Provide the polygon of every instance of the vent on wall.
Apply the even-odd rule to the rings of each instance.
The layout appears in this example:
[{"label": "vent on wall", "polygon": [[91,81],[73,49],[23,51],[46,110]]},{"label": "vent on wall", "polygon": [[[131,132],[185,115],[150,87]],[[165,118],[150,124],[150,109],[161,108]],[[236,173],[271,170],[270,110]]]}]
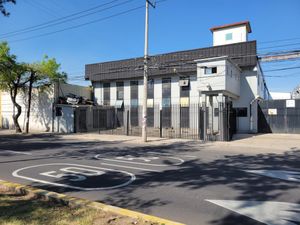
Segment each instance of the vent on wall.
[{"label": "vent on wall", "polygon": [[182,79],[184,80],[180,80],[179,83],[180,86],[183,87],[189,86],[189,80],[187,79]]}]

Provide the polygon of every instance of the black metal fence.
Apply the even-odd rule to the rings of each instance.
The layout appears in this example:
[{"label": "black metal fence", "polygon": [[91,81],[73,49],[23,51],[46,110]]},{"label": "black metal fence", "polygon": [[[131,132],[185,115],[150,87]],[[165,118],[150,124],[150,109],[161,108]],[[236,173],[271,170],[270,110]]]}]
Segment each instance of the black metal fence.
[{"label": "black metal fence", "polygon": [[300,133],[300,99],[293,100],[276,100],[260,101],[258,104],[258,132],[261,133]]},{"label": "black metal fence", "polygon": [[[135,107],[127,106],[123,106],[122,108],[108,107],[97,107],[81,109],[76,111],[77,128],[77,132],[96,132],[106,134],[131,135],[136,136],[141,136],[142,132],[142,106]],[[175,138],[196,139],[200,139],[200,125],[199,121],[201,109],[199,104],[190,104],[189,106],[171,105],[168,107],[161,107],[157,105],[147,108],[147,128],[148,136],[156,137]]]}]

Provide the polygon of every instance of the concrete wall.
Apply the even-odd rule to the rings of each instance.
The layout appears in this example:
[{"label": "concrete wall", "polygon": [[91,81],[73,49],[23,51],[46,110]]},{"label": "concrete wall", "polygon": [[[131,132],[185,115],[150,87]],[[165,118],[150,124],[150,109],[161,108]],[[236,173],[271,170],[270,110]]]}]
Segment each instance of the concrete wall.
[{"label": "concrete wall", "polygon": [[54,119],[54,132],[61,133],[74,133],[74,111],[72,106],[70,105],[59,105],[56,107],[61,107],[62,109],[62,116],[55,116]]},{"label": "concrete wall", "polygon": [[[240,82],[241,82],[241,86],[240,90],[241,90],[239,99],[233,101],[233,106],[234,108],[247,107],[247,117],[238,117],[237,120],[237,132],[240,133],[246,133],[250,132],[250,104],[252,100],[256,97],[258,88],[257,81],[257,71],[254,71],[253,68],[245,68],[242,72]],[[257,130],[257,109],[256,104],[253,104],[252,110],[254,125],[253,127],[254,131]]]},{"label": "concrete wall", "polygon": [[240,74],[241,72],[239,68],[229,61],[226,61],[226,72],[225,85],[225,89],[229,92],[234,94],[238,96],[240,96]]},{"label": "concrete wall", "polygon": [[[71,93],[91,99],[91,88],[76,85],[64,84],[60,84],[60,86],[53,85],[43,92],[38,91],[37,89],[33,89],[32,101],[30,117],[30,131],[35,132],[39,131],[43,132],[52,131],[53,123],[53,105],[58,95],[63,96],[69,93]],[[0,127],[8,129],[14,129],[14,125],[12,117],[16,110],[13,106],[10,96],[7,92],[2,92],[1,95],[0,107],[1,113]],[[26,114],[28,105],[27,100],[27,94],[20,92],[17,97],[17,102],[21,105],[22,109],[21,115],[18,120],[22,130],[24,130],[26,125]],[[72,120],[67,116],[61,122],[60,130],[56,127],[55,129],[64,132],[72,132]],[[69,109],[64,109],[63,114],[68,115],[69,114]],[[54,126],[57,121],[55,121]]]},{"label": "concrete wall", "polygon": [[[225,82],[226,66],[226,62],[223,58],[223,60],[212,61],[208,61],[198,62],[197,65],[197,73],[198,85],[198,89],[202,91],[206,91],[213,90],[213,91],[220,90],[225,90]],[[215,74],[205,74],[205,67],[217,67],[217,73]]]},{"label": "concrete wall", "polygon": [[[33,90],[31,110],[30,121],[30,131],[51,131],[52,125],[52,106],[54,98],[53,88],[49,88],[46,92],[40,92],[37,90]],[[14,129],[14,125],[12,117],[16,110],[13,106],[10,96],[7,92],[2,92],[2,98],[1,105],[2,113],[1,111],[2,121],[2,128],[9,129]],[[17,102],[22,106],[22,111],[21,115],[18,120],[22,130],[25,128],[26,121],[27,103],[27,98],[24,93],[20,93],[17,97]]]},{"label": "concrete wall", "polygon": [[[236,96],[240,95],[240,69],[228,60],[224,59],[211,59],[214,61],[208,61],[202,60],[197,63],[198,88],[202,91],[226,91],[231,93]],[[217,67],[217,73],[213,74],[205,74],[205,67]]]},{"label": "concrete wall", "polygon": [[[223,29],[214,31],[213,34],[213,46],[224,45],[241,42],[246,42],[248,39],[248,33],[245,25],[241,25],[243,26],[238,26],[236,27]],[[232,40],[226,40],[226,34],[229,34],[227,33],[232,33]]]}]

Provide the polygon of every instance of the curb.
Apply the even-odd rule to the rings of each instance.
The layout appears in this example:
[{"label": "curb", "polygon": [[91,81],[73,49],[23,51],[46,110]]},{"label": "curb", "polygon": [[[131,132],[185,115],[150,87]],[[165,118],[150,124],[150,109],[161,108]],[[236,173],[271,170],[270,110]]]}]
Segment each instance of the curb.
[{"label": "curb", "polygon": [[26,194],[33,194],[33,195],[46,200],[56,202],[72,207],[83,207],[83,206],[101,210],[129,217],[136,219],[142,219],[149,222],[162,224],[167,225],[185,225],[185,224],[172,221],[154,216],[149,215],[134,211],[113,206],[97,202],[93,202],[88,200],[83,199],[69,196],[36,188],[6,181],[0,180],[0,188],[6,189],[10,191],[15,191]]}]

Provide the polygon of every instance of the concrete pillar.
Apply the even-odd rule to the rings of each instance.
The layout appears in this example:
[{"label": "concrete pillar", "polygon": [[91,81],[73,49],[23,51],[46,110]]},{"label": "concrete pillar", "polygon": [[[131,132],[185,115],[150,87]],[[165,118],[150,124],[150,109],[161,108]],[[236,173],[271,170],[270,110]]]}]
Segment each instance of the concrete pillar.
[{"label": "concrete pillar", "polygon": [[220,141],[225,141],[225,137],[226,131],[225,132],[226,127],[224,125],[224,106],[225,102],[224,95],[221,93],[218,94],[219,110],[219,133]]},{"label": "concrete pillar", "polygon": [[203,113],[203,140],[206,141],[207,139],[207,98],[206,94],[202,94],[201,97],[201,105]]}]

